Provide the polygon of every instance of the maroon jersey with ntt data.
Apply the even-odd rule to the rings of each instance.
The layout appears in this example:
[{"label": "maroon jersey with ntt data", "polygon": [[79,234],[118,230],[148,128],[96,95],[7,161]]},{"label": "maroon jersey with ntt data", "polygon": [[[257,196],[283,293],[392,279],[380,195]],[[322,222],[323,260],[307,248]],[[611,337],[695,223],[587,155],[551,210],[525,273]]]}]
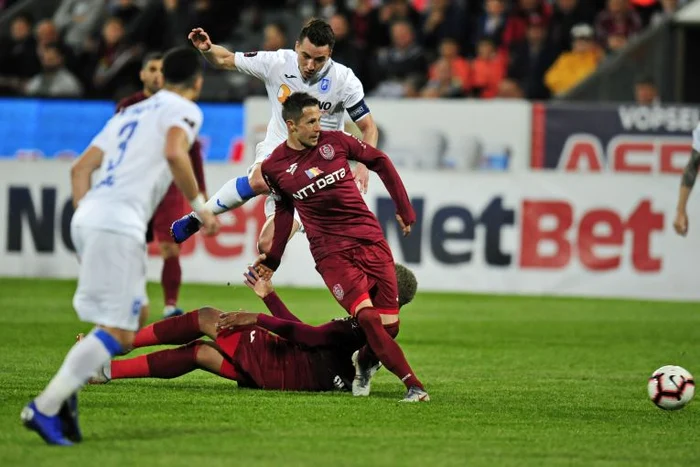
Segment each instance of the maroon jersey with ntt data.
[{"label": "maroon jersey with ntt data", "polygon": [[[317,145],[313,148],[299,151],[288,147],[286,142],[277,147],[262,164],[262,172],[276,199],[275,229],[291,227],[293,208],[298,211],[305,228],[312,254],[316,262],[333,253],[384,241],[384,235],[377,219],[367,206],[355,183],[348,160],[355,160],[364,164],[379,175],[397,206],[397,213],[409,224],[415,222],[415,215],[402,182],[394,166],[384,153],[341,131],[322,131]],[[276,236],[265,264],[274,269],[278,267],[287,239],[281,233]]]}]

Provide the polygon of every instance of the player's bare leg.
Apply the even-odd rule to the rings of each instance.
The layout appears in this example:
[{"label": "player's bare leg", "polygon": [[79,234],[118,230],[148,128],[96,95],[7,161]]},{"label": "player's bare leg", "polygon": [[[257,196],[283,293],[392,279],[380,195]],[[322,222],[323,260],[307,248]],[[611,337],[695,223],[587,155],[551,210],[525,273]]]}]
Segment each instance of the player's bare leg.
[{"label": "player's bare leg", "polygon": [[163,262],[161,277],[161,284],[164,296],[164,305],[163,316],[166,318],[182,315],[184,311],[177,307],[177,303],[182,277],[182,273],[180,263],[180,249],[179,245],[173,242],[160,241],[159,246],[160,252]]},{"label": "player's bare leg", "polygon": [[406,385],[407,392],[403,402],[428,402],[430,398],[408,363],[401,348],[385,328],[383,321],[398,321],[396,316],[380,314],[370,299],[365,299],[355,308],[355,315],[366,336],[368,344],[384,366],[393,373]]},{"label": "player's bare leg", "polygon": [[120,352],[122,348],[129,347],[133,340],[134,332],[122,329],[102,326],[97,326],[87,337],[76,343],[66,356],[60,368],[43,391],[22,410],[21,417],[26,427],[35,431],[49,444],[67,446],[82,439],[77,418],[77,392],[104,363]]},{"label": "player's bare leg", "polygon": [[[251,169],[249,175],[230,180],[226,183],[206,202],[206,206],[216,215],[235,209],[241,206],[251,199],[259,195],[269,193],[269,189],[262,175],[260,168],[260,164],[255,164]],[[200,220],[194,212],[193,212],[173,222],[171,229],[171,236],[176,243],[182,243],[199,230],[201,224]]]},{"label": "player's bare leg", "polygon": [[[258,240],[258,247],[259,253],[268,253],[272,245],[272,241],[274,234],[274,215],[270,215],[266,220],[261,230]],[[301,228],[300,223],[295,219],[294,219],[292,228],[288,240],[290,240]]]}]

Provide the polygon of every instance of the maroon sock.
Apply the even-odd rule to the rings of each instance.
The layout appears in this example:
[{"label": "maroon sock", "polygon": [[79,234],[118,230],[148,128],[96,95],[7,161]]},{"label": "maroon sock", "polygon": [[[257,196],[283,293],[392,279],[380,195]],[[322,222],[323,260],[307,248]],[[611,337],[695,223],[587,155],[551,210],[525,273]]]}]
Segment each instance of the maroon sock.
[{"label": "maroon sock", "polygon": [[[368,345],[364,345],[359,351],[358,360],[362,366],[366,367],[373,366],[379,363],[379,359]],[[384,326],[384,328],[389,335],[394,339],[396,338],[399,332],[399,321]]]},{"label": "maroon sock", "polygon": [[178,298],[182,275],[179,256],[176,256],[165,259],[163,265],[161,279],[161,284],[163,289],[165,305],[176,306]]},{"label": "maroon sock", "polygon": [[120,360],[116,360],[111,363],[111,379],[137,378],[148,377],[170,379],[186,374],[197,368],[196,357],[197,347],[201,344],[197,341],[174,349],[169,349],[156,352],[130,359]]},{"label": "maroon sock", "polygon": [[399,345],[392,338],[382,325],[380,315],[374,307],[362,309],[358,315],[358,321],[366,336],[368,344],[376,355],[386,368],[397,376],[404,383],[406,387],[416,386],[423,388],[422,384],[415,375],[407,361]]},{"label": "maroon sock", "polygon": [[165,319],[154,323],[143,328],[136,333],[133,345],[134,348],[165,344],[176,345],[186,344],[198,338],[203,336],[199,324],[199,311],[195,310],[180,316]]}]

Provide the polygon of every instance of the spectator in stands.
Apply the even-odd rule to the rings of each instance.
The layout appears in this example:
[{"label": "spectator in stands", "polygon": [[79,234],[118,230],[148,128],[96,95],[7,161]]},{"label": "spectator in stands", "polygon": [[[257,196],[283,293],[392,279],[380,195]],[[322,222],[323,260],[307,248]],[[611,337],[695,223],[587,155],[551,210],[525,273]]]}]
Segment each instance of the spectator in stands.
[{"label": "spectator in stands", "polygon": [[510,30],[505,33],[508,35],[505,42],[511,47],[516,44],[522,42],[525,38],[530,20],[534,17],[548,25],[552,12],[552,7],[543,0],[518,0],[509,18]]},{"label": "spectator in stands", "polygon": [[64,44],[61,39],[56,26],[52,19],[45,19],[37,23],[34,31],[34,35],[37,46],[37,56],[40,56],[42,49],[49,45],[60,47],[64,65],[73,73],[79,73],[80,68],[77,58],[72,49]]},{"label": "spectator in stands", "polygon": [[624,24],[620,23],[615,25],[609,32],[606,47],[606,51],[609,57],[614,57],[625,48],[628,42],[628,36],[627,29]]},{"label": "spectator in stands", "polygon": [[410,22],[406,20],[399,20],[393,24],[391,29],[392,41],[392,46],[379,51],[375,68],[376,77],[374,81],[378,83],[377,94],[381,96],[392,97],[399,97],[403,95],[404,89],[404,81],[412,77],[421,78],[426,75],[427,65],[423,48],[416,42],[414,30]]},{"label": "spectator in stands", "polygon": [[638,78],[635,84],[635,100],[638,105],[650,106],[653,105],[658,105],[660,102],[656,85],[653,79],[647,76],[643,76]]},{"label": "spectator in stands", "polygon": [[9,8],[15,3],[19,0],[0,0],[0,11],[3,11]]},{"label": "spectator in stands", "polygon": [[131,26],[132,22],[138,17],[141,12],[141,8],[132,0],[115,0],[109,10],[110,16],[119,18],[127,29]]},{"label": "spectator in stands", "polygon": [[267,51],[274,51],[288,47],[288,43],[285,26],[281,23],[275,22],[269,24],[264,28],[262,50]]},{"label": "spectator in stands", "polygon": [[519,85],[518,82],[512,79],[506,78],[501,81],[499,85],[497,97],[498,98],[517,99],[521,99],[525,97],[522,89]]},{"label": "spectator in stands", "polygon": [[464,94],[464,83],[453,75],[451,65],[447,59],[441,58],[433,66],[433,76],[428,82],[421,92],[421,96],[427,98],[451,98],[462,97]]},{"label": "spectator in stands", "polygon": [[47,44],[42,47],[40,55],[42,70],[39,74],[30,79],[26,86],[25,93],[30,96],[55,97],[78,97],[82,95],[83,90],[79,80],[68,70],[64,67],[64,59],[61,48],[56,44]]},{"label": "spectator in stands", "polygon": [[66,44],[71,47],[76,54],[82,53],[86,42],[94,31],[99,30],[99,25],[101,21],[106,13],[106,3],[102,0],[63,0],[54,15],[53,20],[55,24],[58,28]]},{"label": "spectator in stands", "polygon": [[10,37],[0,39],[0,88],[4,93],[15,94],[20,92],[25,81],[40,71],[40,65],[36,49],[36,42],[32,34],[33,18],[27,14],[19,14],[12,19],[10,26]]},{"label": "spectator in stands", "polygon": [[432,0],[429,7],[424,14],[422,29],[422,45],[429,49],[435,50],[444,38],[449,37],[456,40],[461,48],[465,49],[468,45],[469,33],[469,26],[465,10],[459,4],[453,0]]},{"label": "spectator in stands", "polygon": [[[350,27],[353,32],[355,45],[361,50],[369,54],[373,54],[374,50],[380,46],[378,37],[380,34],[379,13],[379,9],[373,5],[373,0],[358,0],[354,9],[350,14]],[[388,45],[388,41],[383,45]]]},{"label": "spectator in stands", "polygon": [[504,34],[508,19],[506,12],[506,5],[504,0],[485,0],[484,7],[484,12],[477,22],[476,31],[475,44],[483,38],[490,38],[498,45],[502,44]]},{"label": "spectator in stands", "polygon": [[558,54],[562,52],[571,50],[571,29],[578,24],[594,24],[595,15],[590,3],[586,0],[555,0],[549,31],[548,41],[553,47],[554,53]]},{"label": "spectator in stands", "polygon": [[508,76],[517,82],[528,99],[547,99],[551,95],[548,89],[544,84],[544,76],[556,57],[552,50],[552,46],[546,43],[546,25],[542,17],[532,15],[529,20],[526,39],[514,45],[511,51],[508,72]]},{"label": "spectator in stands", "polygon": [[650,20],[650,25],[655,26],[671,18],[680,7],[679,0],[660,0],[661,9],[653,13]]},{"label": "spectator in stands", "polygon": [[452,78],[460,82],[464,93],[467,94],[470,90],[470,66],[468,61],[460,55],[459,45],[457,41],[448,37],[441,42],[439,52],[439,59],[430,67],[428,76],[429,80],[433,80],[437,78],[437,63],[441,60],[445,60],[450,66]]},{"label": "spectator in stands", "polygon": [[573,27],[571,33],[573,41],[572,51],[562,53],[545,74],[545,83],[553,95],[559,96],[567,92],[585,79],[594,72],[601,60],[601,52],[595,41],[593,28],[586,24],[580,24]]},{"label": "spectator in stands", "polygon": [[639,16],[629,4],[629,0],[608,0],[606,8],[597,15],[595,24],[597,37],[601,44],[606,44],[610,34],[618,28],[624,27],[626,32],[627,38],[641,31],[642,27],[642,23]]},{"label": "spectator in stands", "polygon": [[477,56],[472,62],[472,66],[471,81],[472,89],[476,96],[482,98],[491,98],[497,95],[500,82],[504,79],[506,72],[506,65],[503,56],[498,53],[495,42],[489,38],[482,38],[477,45]]},{"label": "spectator in stands", "polygon": [[360,59],[360,53],[358,49],[353,43],[351,39],[349,25],[347,17],[341,14],[336,14],[329,18],[329,24],[335,36],[335,43],[332,54],[334,60],[345,65],[353,70],[360,80],[363,81],[364,73],[363,65],[364,61]]},{"label": "spectator in stands", "polygon": [[339,14],[343,15],[347,14],[347,10],[345,4],[343,0],[316,0],[316,7],[314,16],[324,19],[328,21],[333,15]]},{"label": "spectator in stands", "polygon": [[102,28],[101,41],[97,53],[91,57],[92,67],[91,82],[96,96],[115,100],[139,88],[139,83],[135,81],[138,76],[140,68],[140,52],[138,48],[130,45],[126,42],[124,26],[121,20],[116,17],[110,17],[105,22]]}]

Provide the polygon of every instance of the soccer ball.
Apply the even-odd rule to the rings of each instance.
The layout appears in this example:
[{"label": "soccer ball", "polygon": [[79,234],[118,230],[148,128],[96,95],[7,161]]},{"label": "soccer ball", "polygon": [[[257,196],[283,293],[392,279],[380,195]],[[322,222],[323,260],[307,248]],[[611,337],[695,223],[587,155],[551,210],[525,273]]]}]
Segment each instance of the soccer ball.
[{"label": "soccer ball", "polygon": [[652,402],[660,408],[666,410],[678,410],[682,408],[690,402],[694,396],[695,390],[695,386],[693,376],[686,370],[680,366],[670,365],[666,365],[656,370],[648,380],[648,393]]}]

